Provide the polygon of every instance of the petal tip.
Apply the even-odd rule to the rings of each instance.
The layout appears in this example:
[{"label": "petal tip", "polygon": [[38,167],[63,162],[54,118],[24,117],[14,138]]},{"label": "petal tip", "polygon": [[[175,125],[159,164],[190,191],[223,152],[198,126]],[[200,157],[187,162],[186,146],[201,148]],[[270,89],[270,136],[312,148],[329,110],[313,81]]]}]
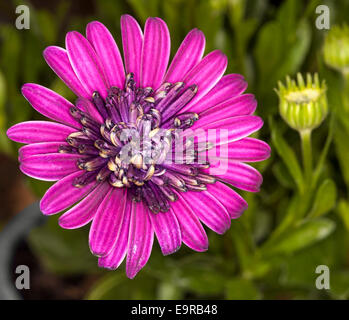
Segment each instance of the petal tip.
[{"label": "petal tip", "polygon": [[49,205],[44,202],[46,201],[42,201],[46,198],[42,198],[40,202],[40,211],[45,215],[49,215],[53,214],[52,209],[52,208],[50,209]]},{"label": "petal tip", "polygon": [[100,258],[98,260],[98,267],[106,269],[112,271],[116,270],[119,267],[112,265],[108,264],[105,260],[106,259]]},{"label": "petal tip", "polygon": [[181,246],[181,245],[180,243],[177,247],[171,250],[172,249],[161,248],[161,251],[164,256],[166,256],[176,253],[178,250],[179,252],[179,250]]}]

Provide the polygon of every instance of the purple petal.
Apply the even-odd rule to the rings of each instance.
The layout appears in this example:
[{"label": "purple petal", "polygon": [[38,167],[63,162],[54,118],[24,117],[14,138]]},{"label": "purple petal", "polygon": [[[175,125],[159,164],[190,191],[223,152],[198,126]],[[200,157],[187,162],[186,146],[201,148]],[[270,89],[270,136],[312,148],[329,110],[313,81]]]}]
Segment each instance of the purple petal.
[{"label": "purple petal", "polygon": [[59,220],[59,224],[62,228],[69,229],[74,229],[79,228],[89,223],[94,217],[99,206],[105,197],[108,191],[112,188],[108,182],[99,185],[82,200],[77,204],[60,216]]},{"label": "purple petal", "polygon": [[66,39],[66,46],[70,62],[75,73],[90,97],[92,97],[94,91],[98,91],[103,98],[106,98],[107,94],[107,90],[108,84],[104,76],[103,69],[100,61],[94,50],[89,42],[79,33],[75,31],[67,32]]},{"label": "purple petal", "polygon": [[245,91],[247,87],[247,83],[241,75],[237,74],[229,74],[222,77],[216,85],[204,96],[194,104],[187,105],[181,112],[185,112],[189,110],[192,112],[200,113],[209,108],[225,101],[229,99],[239,95]]},{"label": "purple petal", "polygon": [[51,68],[60,78],[76,95],[81,97],[90,98],[90,97],[80,82],[71,66],[71,64],[69,60],[68,55],[66,50],[62,48],[54,46],[49,46],[44,50],[43,55],[47,63]]},{"label": "purple petal", "polygon": [[134,79],[137,85],[141,84],[140,83],[140,70],[142,50],[143,40],[143,34],[141,29],[136,20],[132,16],[128,15],[123,15],[121,18],[121,28],[124,58],[126,73],[134,73]]},{"label": "purple petal", "polygon": [[19,161],[23,161],[25,158],[36,155],[43,154],[57,153],[59,151],[59,147],[63,145],[65,146],[69,145],[65,142],[51,142],[45,143],[47,142],[41,142],[43,143],[38,143],[30,144],[23,146],[18,150],[19,156]]},{"label": "purple petal", "polygon": [[265,160],[270,157],[271,150],[268,144],[263,141],[253,138],[243,138],[243,139],[226,144],[213,148],[206,152],[206,159],[224,158],[228,158],[232,160],[246,162],[256,162]]},{"label": "purple petal", "polygon": [[113,248],[111,252],[106,256],[98,258],[98,266],[114,270],[118,268],[124,259],[127,251],[130,225],[132,201],[127,201],[123,220],[121,228]]},{"label": "purple petal", "polygon": [[214,122],[218,120],[225,119],[231,117],[242,115],[249,115],[253,114],[257,106],[257,102],[253,94],[244,94],[227,100],[208,109],[200,113],[197,123],[198,126],[203,126],[206,124]]},{"label": "purple petal", "polygon": [[212,123],[206,124],[201,127],[195,124],[190,128],[182,132],[180,135],[181,138],[188,137],[196,137],[196,142],[211,142],[217,146],[235,141],[244,138],[260,129],[263,125],[263,122],[261,118],[257,116],[238,116],[229,118],[216,121]]},{"label": "purple petal", "polygon": [[22,143],[28,143],[51,142],[62,142],[72,133],[76,131],[76,129],[69,127],[65,125],[53,122],[43,121],[27,121],[15,125],[8,129],[7,135],[11,140]]},{"label": "purple petal", "polygon": [[97,21],[93,21],[88,24],[86,31],[86,36],[88,40],[93,46],[96,52],[99,57],[105,72],[105,74],[110,86],[115,86],[119,88],[123,88],[125,80],[125,73],[122,59],[117,45],[113,37],[107,28],[101,23]]},{"label": "purple petal", "polygon": [[74,180],[84,174],[84,171],[80,170],[79,171],[71,174],[65,177],[57,182],[47,190],[40,203],[40,209],[45,215],[49,215],[57,213],[69,207],[75,203],[83,198],[93,190],[97,184],[97,182],[93,181],[85,186],[80,188],[73,186]]},{"label": "purple petal", "polygon": [[262,183],[263,179],[261,174],[254,168],[249,165],[239,162],[235,162],[229,159],[225,159],[225,164],[220,163],[219,165],[214,163],[210,163],[210,168],[202,170],[211,175],[219,177],[222,181],[230,184],[242,190],[253,192],[258,192]]},{"label": "purple petal", "polygon": [[180,46],[166,74],[164,82],[176,83],[177,82],[183,81],[185,75],[194,67],[201,61],[205,48],[205,37],[202,31],[197,29],[192,29],[187,35]]},{"label": "purple petal", "polygon": [[51,90],[42,86],[36,84],[28,83],[22,86],[22,93],[23,95],[33,107],[36,110],[45,116],[51,119],[76,128],[81,128],[81,124],[72,117],[70,113],[70,108],[74,106],[63,97]]},{"label": "purple petal", "polygon": [[231,219],[235,219],[240,217],[245,210],[247,209],[248,205],[246,201],[237,193],[231,188],[222,183],[218,181],[216,183],[207,185],[207,192],[208,192],[221,202],[221,203],[226,209],[229,214]]},{"label": "purple petal", "polygon": [[191,127],[192,129],[196,129],[197,127],[201,129],[227,129],[231,132],[236,132],[240,139],[240,134],[248,135],[260,129],[263,125],[263,121],[260,117],[256,116],[246,115],[248,116],[241,116],[227,117],[229,118],[215,120],[212,122],[204,124],[205,125],[196,124]]},{"label": "purple petal", "polygon": [[130,228],[128,246],[126,264],[126,274],[130,279],[134,278],[139,271],[144,267],[148,260],[150,256],[152,248],[154,236],[154,231],[150,219],[149,215],[150,213],[148,208],[141,202],[137,203],[133,201],[132,203],[131,214]]},{"label": "purple petal", "polygon": [[55,153],[48,154],[44,154],[34,155],[33,156],[24,158],[21,163],[20,168],[22,172],[31,177],[43,180],[50,181],[55,181],[63,178],[79,169],[76,162],[82,156],[79,154]]},{"label": "purple petal", "polygon": [[104,122],[103,118],[95,106],[90,100],[83,98],[78,98],[76,102],[76,106],[80,109],[88,113],[93,119],[102,124]]},{"label": "purple petal", "polygon": [[171,210],[167,212],[160,212],[156,214],[150,214],[150,216],[154,230],[160,245],[162,253],[166,256],[175,252],[180,248],[181,244],[181,231],[177,219],[175,215]]},{"label": "purple petal", "polygon": [[160,86],[168,65],[170,50],[170,35],[166,23],[159,18],[148,18],[145,24],[144,35],[144,40],[142,50],[141,77],[141,87],[150,87],[156,90]]},{"label": "purple petal", "polygon": [[171,208],[172,212],[176,215],[178,221],[182,232],[182,242],[192,249],[200,252],[208,250],[208,239],[206,233],[197,216],[192,209],[192,204],[188,204],[182,196],[182,193],[177,192],[178,200],[171,203]]},{"label": "purple petal", "polygon": [[180,194],[187,203],[195,204],[194,209],[195,213],[201,221],[211,229],[217,233],[222,234],[226,232],[230,227],[231,222],[230,217],[225,207],[213,196],[209,192],[205,191],[199,192],[190,191]]},{"label": "purple petal", "polygon": [[196,95],[180,112],[185,112],[190,109],[194,105],[213,88],[223,75],[226,69],[227,65],[227,58],[220,50],[215,50],[207,55],[192,69],[187,73],[183,81],[187,86],[194,85],[194,84],[198,86],[198,91]]},{"label": "purple petal", "polygon": [[92,222],[89,234],[89,245],[92,253],[97,256],[106,256],[112,249],[121,229],[127,198],[127,188],[112,188],[100,205]]}]

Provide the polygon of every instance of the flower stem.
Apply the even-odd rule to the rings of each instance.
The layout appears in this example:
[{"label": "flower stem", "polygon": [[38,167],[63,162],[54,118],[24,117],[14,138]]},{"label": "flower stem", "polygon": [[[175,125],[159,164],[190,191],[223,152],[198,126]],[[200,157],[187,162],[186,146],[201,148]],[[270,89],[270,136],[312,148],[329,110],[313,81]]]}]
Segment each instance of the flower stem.
[{"label": "flower stem", "polygon": [[304,170],[305,184],[305,190],[309,190],[311,186],[312,176],[312,157],[311,136],[311,130],[302,130],[304,131],[300,131],[300,134],[302,146],[303,166]]},{"label": "flower stem", "polygon": [[345,71],[347,72],[343,72],[344,85],[344,89],[342,92],[343,106],[344,110],[348,115],[349,111],[349,99],[348,95],[349,85],[349,71]]}]

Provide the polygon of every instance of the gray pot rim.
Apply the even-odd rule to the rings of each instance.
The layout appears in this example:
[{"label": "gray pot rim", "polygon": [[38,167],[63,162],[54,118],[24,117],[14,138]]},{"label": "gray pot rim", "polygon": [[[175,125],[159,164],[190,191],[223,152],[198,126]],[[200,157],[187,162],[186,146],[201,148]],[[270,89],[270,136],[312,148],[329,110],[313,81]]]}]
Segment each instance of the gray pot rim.
[{"label": "gray pot rim", "polygon": [[4,226],[0,233],[0,300],[20,300],[22,299],[15,286],[12,276],[13,270],[11,270],[11,265],[18,246],[22,241],[26,239],[30,231],[37,226],[41,225],[46,221],[46,217],[41,213],[38,200],[16,215]]}]

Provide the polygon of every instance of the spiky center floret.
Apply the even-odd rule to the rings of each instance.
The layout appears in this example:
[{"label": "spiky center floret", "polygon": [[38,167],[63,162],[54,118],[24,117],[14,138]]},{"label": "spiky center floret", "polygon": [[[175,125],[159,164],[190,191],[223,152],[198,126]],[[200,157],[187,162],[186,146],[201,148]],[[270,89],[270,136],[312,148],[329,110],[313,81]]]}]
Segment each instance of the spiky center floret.
[{"label": "spiky center floret", "polygon": [[320,90],[316,89],[305,89],[294,92],[290,92],[284,96],[288,102],[299,104],[305,103],[309,103],[315,101],[317,101],[320,96],[322,93]]},{"label": "spiky center floret", "polygon": [[72,107],[70,111],[72,116],[81,123],[82,129],[69,135],[67,139],[69,146],[60,146],[60,152],[79,153],[84,156],[76,162],[80,169],[86,172],[73,182],[76,187],[82,187],[94,180],[101,182],[107,180],[114,187],[128,187],[135,201],[144,201],[149,208],[155,213],[168,211],[170,207],[169,201],[174,201],[178,198],[173,190],[182,191],[193,190],[200,191],[206,189],[206,183],[215,183],[215,178],[201,172],[201,168],[207,168],[209,164],[198,161],[198,150],[194,148],[188,148],[188,141],[179,151],[175,144],[179,130],[187,129],[198,119],[198,115],[194,113],[178,113],[195,95],[198,89],[195,85],[187,87],[183,82],[173,83],[165,83],[155,92],[150,88],[137,88],[132,74],[127,74],[124,90],[115,87],[111,87],[105,100],[96,91],[93,95],[92,101],[105,123],[95,120],[88,111],[83,111],[77,107]]}]

